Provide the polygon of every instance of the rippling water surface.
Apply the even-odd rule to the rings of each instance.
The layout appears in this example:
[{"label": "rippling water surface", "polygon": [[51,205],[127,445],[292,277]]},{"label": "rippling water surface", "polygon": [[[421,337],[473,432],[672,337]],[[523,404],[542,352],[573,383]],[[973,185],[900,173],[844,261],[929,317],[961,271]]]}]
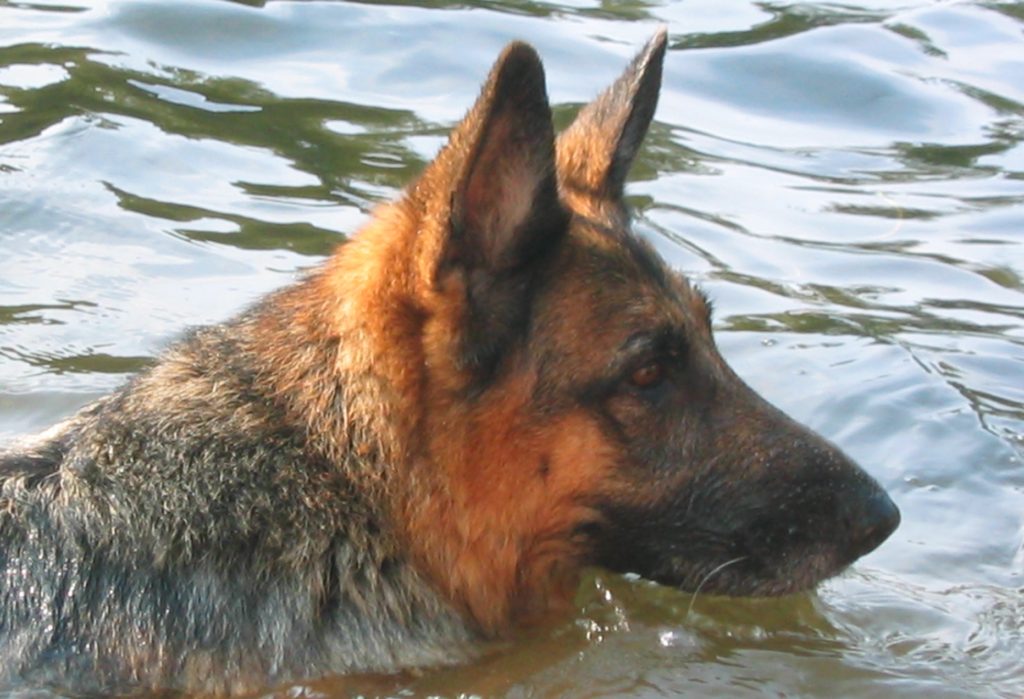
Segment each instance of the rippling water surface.
[{"label": "rippling water surface", "polygon": [[635,580],[596,573],[582,587],[574,620],[523,639],[477,665],[404,678],[320,683],[293,688],[314,697],[361,693],[409,696],[1022,697],[1024,686],[1024,4],[1018,2],[869,2],[836,4],[699,0],[676,2],[301,2],[0,0],[0,438],[39,429],[120,383],[188,325],[218,321],[313,264],[422,168],[472,101],[491,62],[507,40],[525,37],[543,54],[560,120],[606,85],[660,22],[669,25],[671,43],[659,112],[629,187],[639,230],[716,299],[719,345],[740,373],[772,401],[837,442],[888,488],[903,511],[904,523],[888,543],[813,594],[763,602],[692,597]]}]

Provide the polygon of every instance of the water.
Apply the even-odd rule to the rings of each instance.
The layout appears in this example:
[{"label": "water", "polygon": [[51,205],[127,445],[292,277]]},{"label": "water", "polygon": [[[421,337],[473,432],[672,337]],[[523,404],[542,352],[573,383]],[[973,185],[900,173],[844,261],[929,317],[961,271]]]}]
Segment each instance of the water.
[{"label": "water", "polygon": [[883,547],[813,594],[763,602],[691,596],[597,571],[581,588],[575,618],[512,644],[475,665],[413,677],[332,680],[293,687],[293,695],[397,694],[402,696],[1019,697],[1024,693],[1024,25],[1024,3],[889,1],[830,4],[699,0],[676,2],[307,2],[0,0],[0,438],[42,428],[120,383],[188,325],[218,321],[316,262],[427,162],[471,102],[496,52],[512,37],[528,38],[545,58],[560,121],[610,81],[660,22],[669,25],[672,43],[658,117],[629,187],[639,230],[716,299],[719,344],[738,371],[773,402],[843,446],[886,486],[903,511],[904,524]]}]

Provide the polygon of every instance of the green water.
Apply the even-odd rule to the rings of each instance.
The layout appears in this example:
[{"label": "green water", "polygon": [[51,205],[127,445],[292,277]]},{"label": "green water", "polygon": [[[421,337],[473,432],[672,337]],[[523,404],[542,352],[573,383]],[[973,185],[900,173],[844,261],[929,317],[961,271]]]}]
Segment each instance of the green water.
[{"label": "green water", "polygon": [[766,602],[701,598],[598,572],[581,589],[575,618],[523,640],[474,665],[411,678],[328,681],[291,688],[295,696],[347,695],[563,697],[1015,697],[1024,691],[1024,3],[887,1],[836,4],[699,0],[676,2],[300,2],[0,0],[0,438],[40,429],[119,384],[188,325],[218,321],[315,263],[427,162],[470,103],[499,48],[511,38],[527,38],[546,59],[550,95],[562,120],[611,80],[659,23],[668,24],[671,42],[659,112],[629,188],[640,231],[716,300],[719,345],[738,371],[770,400],[840,444],[888,489],[903,511],[903,525],[885,545],[813,594]]}]

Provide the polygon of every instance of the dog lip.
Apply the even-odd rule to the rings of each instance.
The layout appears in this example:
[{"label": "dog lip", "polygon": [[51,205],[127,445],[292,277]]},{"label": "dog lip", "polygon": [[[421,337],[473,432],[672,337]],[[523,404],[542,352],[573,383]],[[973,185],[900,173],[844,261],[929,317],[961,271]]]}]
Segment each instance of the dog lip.
[{"label": "dog lip", "polygon": [[818,584],[842,570],[845,566],[832,551],[816,550],[812,552],[804,552],[798,557],[799,565],[792,567],[786,565],[762,567],[764,561],[748,556],[724,560],[716,565],[706,563],[685,573],[681,578],[677,575],[674,580],[654,578],[656,582],[667,584],[689,594],[705,594],[735,597],[774,597],[804,593],[815,588]]}]

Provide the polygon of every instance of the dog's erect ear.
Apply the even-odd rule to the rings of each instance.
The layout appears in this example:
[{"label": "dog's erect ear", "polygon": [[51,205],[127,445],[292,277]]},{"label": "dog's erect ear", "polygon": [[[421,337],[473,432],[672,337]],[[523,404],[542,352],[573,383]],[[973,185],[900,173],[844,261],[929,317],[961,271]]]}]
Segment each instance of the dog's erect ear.
[{"label": "dog's erect ear", "polygon": [[474,107],[452,133],[449,144],[435,163],[447,174],[449,198],[446,202],[448,225],[434,281],[452,266],[503,274],[522,265],[551,242],[565,224],[565,215],[558,199],[554,160],[554,133],[542,64],[533,47],[516,41],[505,48],[495,64]]},{"label": "dog's erect ear", "polygon": [[478,99],[415,188],[412,196],[420,202],[424,215],[419,242],[420,277],[436,292],[462,294],[461,302],[447,307],[463,309],[448,331],[459,345],[455,353],[459,366],[479,379],[495,368],[499,357],[525,325],[536,264],[563,237],[569,216],[559,200],[555,161],[554,131],[542,64],[534,48],[516,41],[505,48],[492,69]]},{"label": "dog's erect ear", "polygon": [[654,114],[658,99],[668,33],[663,27],[648,43],[616,81],[593,101],[584,107],[567,130],[560,135],[557,144],[558,173],[562,185],[568,190],[602,198],[617,199],[621,197],[627,174],[643,140]]}]

